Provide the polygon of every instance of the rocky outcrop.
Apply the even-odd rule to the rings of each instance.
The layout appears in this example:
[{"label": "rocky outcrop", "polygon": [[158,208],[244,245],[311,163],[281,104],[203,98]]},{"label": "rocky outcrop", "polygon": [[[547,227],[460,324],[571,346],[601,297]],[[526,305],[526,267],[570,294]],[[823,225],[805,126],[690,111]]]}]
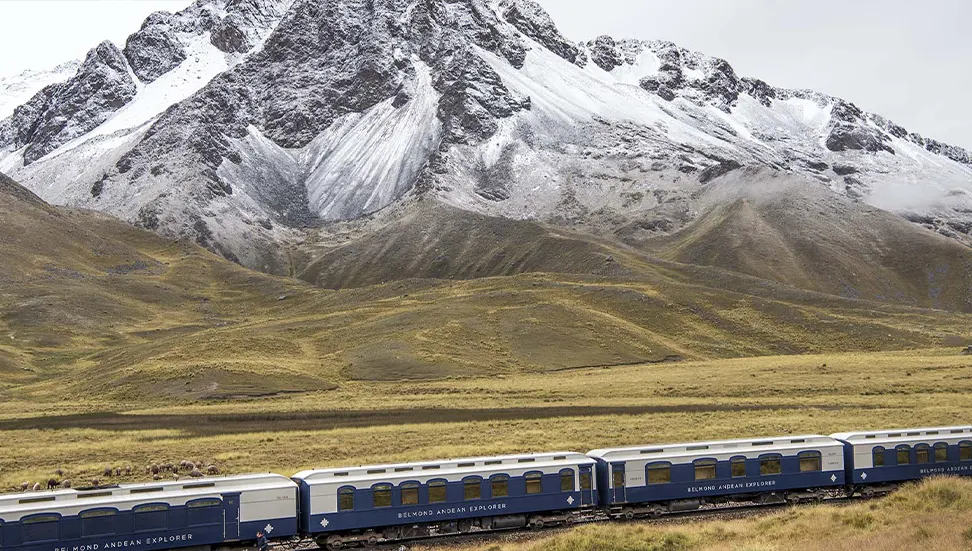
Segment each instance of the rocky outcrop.
[{"label": "rocky outcrop", "polygon": [[535,40],[564,59],[572,63],[577,62],[579,49],[565,38],[561,34],[547,12],[533,0],[505,0],[502,6],[504,19],[510,23],[526,36]]},{"label": "rocky outcrop", "polygon": [[616,43],[613,38],[607,35],[603,35],[596,38],[593,42],[589,43],[589,60],[602,69],[609,72],[620,66],[623,62]]},{"label": "rocky outcrop", "polygon": [[0,144],[26,148],[23,162],[28,165],[70,141],[87,133],[101,124],[116,111],[133,99],[136,93],[136,85],[130,76],[124,56],[112,43],[107,41],[90,51],[75,76],[67,82],[48,86],[35,95],[28,103],[16,109],[13,115],[0,128]]},{"label": "rocky outcrop", "polygon": [[875,128],[867,125],[867,120],[863,112],[853,104],[839,100],[834,105],[832,111],[832,127],[826,139],[826,146],[829,150],[837,152],[851,150],[862,150],[872,152],[884,151],[893,154],[895,153],[894,148],[887,143],[889,141],[888,135]]},{"label": "rocky outcrop", "polygon": [[142,82],[150,83],[177,66],[187,58],[187,54],[183,45],[176,35],[173,15],[166,12],[158,12],[151,15],[146,21],[140,30],[129,37],[124,50],[125,55],[135,74]]},{"label": "rocky outcrop", "polygon": [[492,136],[498,128],[497,120],[509,117],[518,111],[530,108],[529,98],[518,98],[511,93],[499,76],[484,60],[468,51],[452,57],[451,62],[439,76],[436,87],[442,94],[438,111],[438,115],[444,126],[448,143],[469,144],[478,143]]}]

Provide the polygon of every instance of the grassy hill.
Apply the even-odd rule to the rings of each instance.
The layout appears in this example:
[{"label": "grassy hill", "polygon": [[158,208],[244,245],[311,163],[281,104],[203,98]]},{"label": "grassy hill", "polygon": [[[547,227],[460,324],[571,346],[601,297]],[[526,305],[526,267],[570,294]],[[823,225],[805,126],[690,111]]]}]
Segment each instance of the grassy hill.
[{"label": "grassy hill", "polygon": [[702,211],[695,222],[671,236],[643,242],[646,249],[664,258],[682,263],[718,267],[802,288],[845,297],[967,312],[972,312],[972,249],[907,221],[901,217],[850,199],[838,197],[815,182],[766,170],[744,170],[733,172],[710,185],[701,196]]},{"label": "grassy hill", "polygon": [[[166,400],[215,399],[328,389],[352,380],[434,379],[457,376],[486,376],[663,361],[855,350],[891,350],[939,345],[945,337],[962,338],[968,331],[970,316],[823,295],[736,273],[650,258],[637,250],[572,235],[555,236],[538,226],[508,234],[490,224],[438,216],[435,221],[450,220],[455,234],[449,258],[469,276],[478,273],[473,258],[511,275],[460,280],[412,279],[329,292],[298,280],[250,272],[191,244],[169,241],[96,213],[50,207],[7,179],[0,193],[0,283],[0,387],[9,395],[45,400],[67,395]],[[374,272],[353,270],[338,254],[329,256],[328,269],[317,263],[315,280],[358,286],[404,271],[406,239],[376,256]],[[504,267],[484,253],[491,241],[461,234],[472,223],[509,247],[514,237],[527,243],[528,254]],[[595,274],[519,273],[522,269],[595,271],[592,266],[610,266]],[[423,231],[410,223],[388,236]],[[434,266],[432,249],[415,265]],[[383,242],[377,238],[369,242],[367,259]]]}]

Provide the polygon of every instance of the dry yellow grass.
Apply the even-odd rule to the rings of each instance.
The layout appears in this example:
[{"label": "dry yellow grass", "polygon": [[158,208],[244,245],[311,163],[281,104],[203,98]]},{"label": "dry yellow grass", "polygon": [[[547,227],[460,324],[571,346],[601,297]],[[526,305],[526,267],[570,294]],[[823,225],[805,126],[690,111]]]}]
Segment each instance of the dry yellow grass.
[{"label": "dry yellow grass", "polygon": [[564,534],[527,543],[478,545],[460,548],[464,551],[907,551],[927,549],[960,551],[972,549],[972,481],[965,479],[935,479],[906,487],[886,500],[855,503],[849,506],[822,506],[794,508],[766,516],[737,520],[661,525],[651,523],[594,525],[577,528]]},{"label": "dry yellow grass", "polygon": [[75,396],[59,401],[10,400],[0,405],[0,428],[5,444],[0,451],[0,488],[47,476],[60,466],[75,480],[97,477],[105,466],[139,466],[141,472],[151,462],[190,460],[218,464],[225,472],[274,471],[290,474],[302,468],[501,453],[564,449],[584,451],[598,447],[702,439],[888,427],[966,423],[972,418],[972,357],[958,355],[955,350],[942,349],[891,353],[861,353],[773,357],[632,366],[484,378],[464,378],[422,382],[345,382],[333,390],[261,398],[173,403],[163,396],[136,404],[127,401],[89,400]]}]

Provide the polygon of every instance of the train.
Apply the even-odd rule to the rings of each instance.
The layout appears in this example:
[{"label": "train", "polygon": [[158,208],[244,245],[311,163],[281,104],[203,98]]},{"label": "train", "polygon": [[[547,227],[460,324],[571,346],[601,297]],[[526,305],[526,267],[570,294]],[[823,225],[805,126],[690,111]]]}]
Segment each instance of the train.
[{"label": "train", "polygon": [[152,551],[166,549],[204,551],[251,547],[260,531],[273,542],[296,547],[304,543],[331,550],[387,544],[443,536],[564,525],[610,519],[650,518],[673,513],[738,504],[780,504],[822,501],[831,497],[872,497],[890,492],[903,483],[931,476],[972,474],[972,425],[716,441],[599,449],[586,453],[552,452],[302,471],[291,477],[271,473],[134,484],[127,484],[0,495],[0,551]]}]

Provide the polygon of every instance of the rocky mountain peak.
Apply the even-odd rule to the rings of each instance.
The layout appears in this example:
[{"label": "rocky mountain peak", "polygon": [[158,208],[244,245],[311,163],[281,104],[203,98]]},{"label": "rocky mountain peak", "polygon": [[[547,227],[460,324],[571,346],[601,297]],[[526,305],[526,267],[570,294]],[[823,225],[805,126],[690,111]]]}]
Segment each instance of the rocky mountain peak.
[{"label": "rocky mountain peak", "polygon": [[137,88],[130,75],[125,57],[113,43],[105,41],[89,52],[74,77],[67,81],[45,87],[25,104],[15,109],[13,115],[0,124],[0,145],[26,148],[23,154],[24,164],[29,164],[76,138],[84,135],[104,122],[111,114],[134,98]]},{"label": "rocky mountain peak", "polygon": [[280,270],[280,244],[299,239],[307,229],[339,223],[360,224],[422,196],[484,215],[535,220],[636,240],[676,231],[698,215],[697,193],[722,175],[744,166],[798,173],[839,195],[895,209],[904,203],[888,182],[924,185],[920,216],[931,216],[940,233],[972,221],[972,160],[965,150],[927,139],[841,99],[812,91],[781,89],[761,80],[739,76],[726,60],[691,51],[670,42],[599,37],[576,45],[565,39],[547,13],[534,0],[198,0],[180,13],[153,13],[120,51],[109,45],[99,46],[72,79],[47,87],[0,124],[0,167],[35,189],[53,190],[45,199],[105,210],[167,235],[191,238],[233,260],[269,271]]}]

